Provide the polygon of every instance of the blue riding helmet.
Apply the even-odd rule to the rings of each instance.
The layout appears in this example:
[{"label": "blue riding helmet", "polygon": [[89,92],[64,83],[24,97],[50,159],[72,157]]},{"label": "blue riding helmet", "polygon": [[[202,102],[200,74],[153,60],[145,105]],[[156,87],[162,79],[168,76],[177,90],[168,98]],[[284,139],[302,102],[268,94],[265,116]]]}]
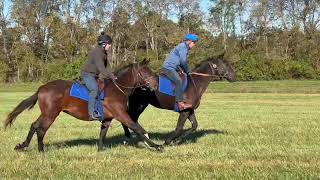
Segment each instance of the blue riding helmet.
[{"label": "blue riding helmet", "polygon": [[195,42],[197,42],[199,39],[197,35],[195,34],[186,34],[185,36],[185,40],[189,40]]}]

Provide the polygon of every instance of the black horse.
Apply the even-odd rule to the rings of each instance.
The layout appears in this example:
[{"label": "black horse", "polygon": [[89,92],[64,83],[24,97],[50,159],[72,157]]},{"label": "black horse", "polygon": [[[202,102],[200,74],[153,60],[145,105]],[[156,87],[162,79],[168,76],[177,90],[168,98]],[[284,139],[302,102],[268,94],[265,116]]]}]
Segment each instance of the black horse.
[{"label": "black horse", "polygon": [[[165,145],[169,145],[173,142],[177,143],[181,143],[184,137],[193,132],[197,129],[198,123],[196,119],[195,113],[195,109],[199,107],[202,95],[206,90],[210,82],[220,80],[225,78],[230,82],[235,82],[235,72],[229,62],[223,60],[223,55],[215,58],[210,58],[206,60],[201,62],[192,72],[189,77],[189,83],[186,90],[185,94],[187,103],[194,105],[189,109],[179,112],[180,114],[176,128],[174,132],[170,137],[165,140]],[[128,114],[130,115],[131,119],[137,122],[140,115],[150,103],[152,106],[163,109],[173,110],[175,105],[175,96],[169,96],[158,91],[151,91],[141,88],[137,88],[129,98],[129,107]],[[127,127],[122,123],[126,138],[124,141],[125,145],[131,137],[131,134]],[[184,132],[183,129],[186,119],[189,119],[193,127]]]}]

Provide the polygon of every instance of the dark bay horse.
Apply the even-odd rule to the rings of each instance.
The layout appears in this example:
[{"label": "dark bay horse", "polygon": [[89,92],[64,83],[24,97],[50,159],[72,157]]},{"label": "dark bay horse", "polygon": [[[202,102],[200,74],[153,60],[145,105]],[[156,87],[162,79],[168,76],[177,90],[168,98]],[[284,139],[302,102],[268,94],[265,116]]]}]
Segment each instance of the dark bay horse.
[{"label": "dark bay horse", "polygon": [[[39,87],[36,93],[21,102],[7,117],[4,123],[5,127],[11,125],[19,114],[28,108],[31,109],[38,102],[41,112],[41,114],[36,121],[32,123],[30,130],[24,142],[16,145],[15,150],[23,150],[27,148],[35,132],[37,134],[38,144],[38,149],[40,152],[44,152],[44,147],[43,140],[46,133],[49,128],[61,111],[62,111],[80,120],[88,121],[89,118],[88,113],[87,102],[70,96],[69,92],[72,85],[72,81],[59,80],[55,80]],[[133,121],[127,113],[128,107],[128,98],[132,93],[134,88],[141,86],[147,86],[150,91],[157,89],[157,79],[153,76],[152,71],[148,68],[146,61],[129,65],[123,68],[116,73],[117,78],[116,82],[109,81],[106,88],[104,101],[103,102],[103,110],[106,118],[102,121],[99,141],[98,146],[98,150],[103,150],[103,143],[112,119],[114,118],[127,126],[141,137],[149,146],[154,148],[157,150],[161,150],[162,146],[156,144],[146,136],[146,131],[137,123]]]},{"label": "dark bay horse", "polygon": [[[211,81],[219,80],[224,78],[231,82],[235,81],[235,72],[229,63],[220,56],[216,58],[210,58],[206,60],[201,62],[193,71],[189,77],[189,82],[185,94],[187,102],[193,105],[190,109],[187,109],[178,113],[180,113],[177,125],[174,133],[170,137],[165,140],[165,145],[168,145],[175,141],[175,143],[181,143],[183,137],[195,131],[198,125],[195,114],[195,110],[199,107],[202,96]],[[131,118],[136,122],[137,122],[140,115],[144,110],[150,104],[157,108],[173,110],[175,105],[175,96],[169,96],[158,91],[151,91],[145,90],[141,88],[137,88],[134,92],[129,99],[129,110],[128,112]],[[123,127],[125,132],[126,139],[124,141],[125,145],[131,136],[130,132],[127,127],[123,123]],[[189,119],[193,127],[183,132],[183,128],[187,118]]]}]

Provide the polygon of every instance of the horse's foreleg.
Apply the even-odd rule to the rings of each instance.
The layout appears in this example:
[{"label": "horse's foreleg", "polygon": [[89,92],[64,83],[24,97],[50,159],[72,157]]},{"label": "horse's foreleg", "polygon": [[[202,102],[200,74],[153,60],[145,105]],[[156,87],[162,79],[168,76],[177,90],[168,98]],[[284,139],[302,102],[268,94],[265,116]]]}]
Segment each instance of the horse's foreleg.
[{"label": "horse's foreleg", "polygon": [[110,127],[111,121],[111,119],[107,119],[109,120],[105,120],[101,125],[100,135],[98,147],[98,151],[104,150],[103,149],[104,145],[104,141],[109,127]]},{"label": "horse's foreleg", "polygon": [[[138,119],[141,114],[145,109],[148,105],[146,102],[141,103],[135,99],[130,101],[129,102],[129,108],[128,113],[130,117],[134,122],[138,122]],[[128,144],[130,139],[132,138],[132,136],[127,126],[122,123],[122,126],[125,133],[125,139],[123,140],[123,144]]]},{"label": "horse's foreleg", "polygon": [[118,120],[129,128],[133,130],[137,135],[141,137],[143,141],[145,141],[148,145],[149,146],[156,149],[157,150],[161,150],[163,149],[162,146],[157,144],[150,140],[147,134],[147,133],[142,127],[139,123],[133,122],[129,115],[125,113],[120,113],[122,114],[118,116],[120,117],[115,117],[115,119],[119,119]]},{"label": "horse's foreleg", "polygon": [[191,112],[187,111],[184,111],[186,112],[181,112],[179,116],[179,117],[175,131],[173,132],[171,136],[170,136],[166,139],[164,144],[167,145],[171,144],[172,141],[178,137],[183,133],[183,128],[187,118],[189,117],[189,113]]},{"label": "horse's foreleg", "polygon": [[197,127],[198,127],[198,123],[196,119],[196,117],[194,111],[193,109],[192,112],[191,110],[188,118],[191,123],[192,127],[187,130],[182,134],[178,137],[177,136],[177,140],[174,142],[177,144],[181,144],[184,138],[190,134],[196,131]]},{"label": "horse's foreleg", "polygon": [[162,145],[159,145],[155,143],[151,140],[150,141],[149,136],[147,132],[143,129],[139,123],[134,123],[132,127],[132,130],[140,136],[146,145],[152,148],[154,148],[159,151],[163,150],[163,149]]},{"label": "horse's foreleg", "polygon": [[193,109],[190,113],[189,117],[188,118],[191,123],[192,127],[192,130],[193,132],[196,131],[196,130],[198,126],[198,122],[197,122],[194,110]]},{"label": "horse's foreleg", "polygon": [[17,150],[26,150],[27,146],[28,147],[33,136],[36,131],[36,130],[39,126],[39,122],[41,118],[41,116],[34,122],[33,122],[31,126],[28,134],[25,140],[22,144],[17,144],[14,149]]}]

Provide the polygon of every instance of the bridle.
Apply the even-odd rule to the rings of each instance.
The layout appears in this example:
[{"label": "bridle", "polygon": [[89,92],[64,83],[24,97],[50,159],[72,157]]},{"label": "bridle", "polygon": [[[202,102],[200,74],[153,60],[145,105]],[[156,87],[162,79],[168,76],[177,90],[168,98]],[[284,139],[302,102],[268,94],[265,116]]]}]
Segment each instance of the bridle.
[{"label": "bridle", "polygon": [[[211,77],[211,80],[209,81],[213,80],[213,78],[217,77],[221,79],[222,78],[226,78],[228,73],[226,72],[222,75],[216,75],[214,74],[215,70],[217,67],[217,65],[212,63],[213,62],[208,62],[210,67],[210,70],[212,74],[201,73],[195,72],[189,73],[191,74],[199,76],[207,77]],[[190,78],[196,90],[196,91],[198,95],[198,89],[191,75]]]},{"label": "bridle", "polygon": [[211,72],[212,74],[201,73],[195,72],[190,73],[190,74],[199,75],[197,76],[211,77],[226,78],[228,73],[226,72],[222,75],[215,75],[214,73],[214,69],[218,68],[217,67],[216,65],[210,62],[208,62],[210,67]]},{"label": "bridle", "polygon": [[[119,87],[121,87],[127,89],[133,89],[141,87],[145,87],[152,88],[150,87],[150,83],[149,79],[153,77],[149,77],[145,79],[144,78],[141,73],[142,72],[138,72],[137,75],[137,77],[133,77],[136,79],[134,79],[135,83],[137,80],[136,78],[140,78],[144,81],[146,82],[142,84],[139,83],[138,85],[134,86],[129,86],[121,85],[121,84],[116,82],[116,80],[112,80],[112,81],[115,85],[119,91],[125,95],[127,94]],[[133,67],[132,72],[133,74],[134,69]],[[136,71],[138,71],[137,69]]]}]

